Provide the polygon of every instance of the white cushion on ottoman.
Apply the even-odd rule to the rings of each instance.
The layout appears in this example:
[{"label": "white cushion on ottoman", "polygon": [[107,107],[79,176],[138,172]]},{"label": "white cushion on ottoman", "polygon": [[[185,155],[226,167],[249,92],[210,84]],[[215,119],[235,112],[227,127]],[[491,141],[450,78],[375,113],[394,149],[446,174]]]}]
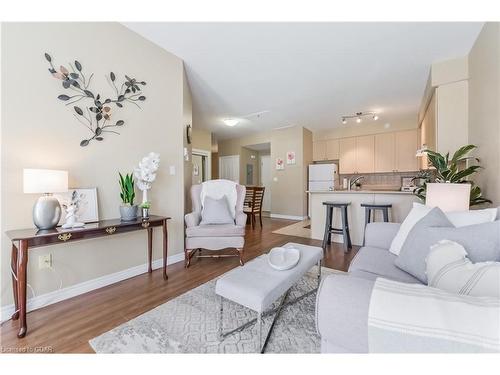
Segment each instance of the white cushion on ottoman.
[{"label": "white cushion on ottoman", "polygon": [[303,275],[323,258],[323,248],[293,243],[288,243],[282,247],[293,247],[299,249],[301,254],[299,262],[294,268],[283,271],[279,271],[272,268],[268,263],[268,254],[264,254],[245,264],[245,266],[236,268],[230,271],[217,280],[216,285],[216,294],[260,313],[261,313],[271,306],[274,302],[297,282]]}]

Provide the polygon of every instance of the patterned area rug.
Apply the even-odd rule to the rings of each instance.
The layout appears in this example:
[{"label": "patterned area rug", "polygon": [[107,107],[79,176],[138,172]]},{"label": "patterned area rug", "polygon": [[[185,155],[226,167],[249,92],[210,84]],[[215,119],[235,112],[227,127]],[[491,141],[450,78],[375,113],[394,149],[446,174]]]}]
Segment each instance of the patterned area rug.
[{"label": "patterned area rug", "polygon": [[[218,338],[218,304],[215,292],[216,278],[111,330],[89,341],[93,349],[98,353],[254,353],[258,350],[257,331],[254,325],[227,337],[221,342]],[[320,353],[320,339],[316,332],[315,321],[315,306],[316,292],[298,302],[284,307],[271,335],[265,353]],[[225,300],[224,307],[223,330],[227,332],[256,317],[256,313],[244,307]],[[290,291],[287,302],[317,287],[317,272],[314,267]],[[263,337],[270,327],[273,315],[263,318]],[[322,272],[323,276],[337,272],[323,267]]]}]

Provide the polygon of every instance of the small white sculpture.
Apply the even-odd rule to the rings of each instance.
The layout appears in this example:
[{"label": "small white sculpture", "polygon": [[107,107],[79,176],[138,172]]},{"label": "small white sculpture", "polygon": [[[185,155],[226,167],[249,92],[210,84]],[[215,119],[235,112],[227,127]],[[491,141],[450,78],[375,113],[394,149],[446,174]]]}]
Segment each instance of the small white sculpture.
[{"label": "small white sculpture", "polygon": [[141,160],[138,167],[134,169],[134,174],[137,183],[137,187],[141,190],[143,194],[142,203],[145,204],[148,200],[147,196],[147,192],[151,187],[156,178],[156,172],[159,168],[160,156],[158,153],[151,152]]},{"label": "small white sculpture", "polygon": [[66,212],[65,218],[65,222],[61,227],[65,229],[72,228],[82,227],[86,224],[77,221],[78,217],[78,213],[82,199],[84,198],[84,194],[78,194],[77,191],[73,191],[70,202],[64,203],[62,205]]}]

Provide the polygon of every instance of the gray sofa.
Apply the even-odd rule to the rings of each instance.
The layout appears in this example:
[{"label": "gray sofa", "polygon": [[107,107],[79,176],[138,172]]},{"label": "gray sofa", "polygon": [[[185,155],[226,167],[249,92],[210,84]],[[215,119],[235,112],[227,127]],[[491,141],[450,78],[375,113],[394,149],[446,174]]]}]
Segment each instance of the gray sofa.
[{"label": "gray sofa", "polygon": [[317,294],[316,309],[316,318],[317,330],[321,337],[321,350],[325,353],[368,353],[368,327],[367,323],[369,303],[374,282],[377,277],[382,277],[393,280],[409,283],[421,283],[411,275],[394,266],[395,256],[388,250],[394,237],[399,230],[400,224],[396,223],[369,223],[366,229],[366,237],[365,246],[360,249],[351,263],[348,275],[330,275],[323,280]]}]

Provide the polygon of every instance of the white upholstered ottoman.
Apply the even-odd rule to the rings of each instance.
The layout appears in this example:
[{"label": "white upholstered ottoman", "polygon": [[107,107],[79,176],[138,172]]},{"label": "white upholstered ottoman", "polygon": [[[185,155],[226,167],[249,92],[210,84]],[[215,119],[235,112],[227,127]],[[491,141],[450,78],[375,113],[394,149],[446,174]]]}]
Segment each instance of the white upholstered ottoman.
[{"label": "white upholstered ottoman", "polygon": [[[233,333],[241,330],[257,321],[258,337],[260,352],[264,352],[266,345],[275,323],[283,306],[290,288],[305,274],[314,266],[318,264],[318,286],[320,281],[321,269],[321,261],[323,257],[323,248],[293,243],[288,243],[282,247],[293,247],[299,249],[301,255],[298,264],[291,269],[283,271],[274,270],[268,263],[268,254],[264,254],[245,264],[245,266],[236,268],[228,272],[217,280],[215,290],[220,299],[219,335],[222,339]],[[222,333],[223,302],[224,298],[239,304],[257,312],[257,318],[227,333]],[[276,312],[272,325],[262,346],[262,317],[264,313],[271,313],[275,310],[266,312],[281,295],[283,298]],[[288,305],[306,296],[302,296],[293,301],[287,303]],[[315,289],[307,293],[307,295],[314,293]]]}]

